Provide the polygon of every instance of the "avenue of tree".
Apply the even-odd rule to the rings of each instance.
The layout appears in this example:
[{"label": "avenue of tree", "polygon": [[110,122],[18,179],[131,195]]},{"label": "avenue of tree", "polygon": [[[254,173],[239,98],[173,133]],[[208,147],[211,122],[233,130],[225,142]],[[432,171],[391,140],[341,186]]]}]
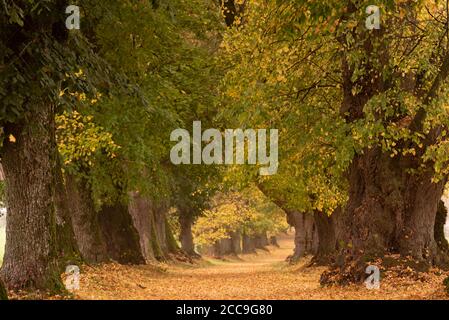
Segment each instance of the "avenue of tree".
[{"label": "avenue of tree", "polygon": [[[125,264],[140,264],[182,256],[190,258],[206,252],[217,256],[251,251],[276,242],[274,234],[295,227],[295,250],[290,258],[293,262],[307,254],[314,254],[314,262],[331,266],[331,271],[321,277],[324,284],[334,274],[340,274],[339,283],[361,281],[368,262],[393,253],[417,269],[449,266],[449,248],[442,232],[447,213],[441,201],[449,174],[449,20],[447,0],[380,0],[381,29],[368,30],[365,24],[368,1],[342,0],[317,1],[297,0],[176,0],[126,1],[6,0],[0,6],[0,111],[1,163],[5,176],[5,200],[7,207],[6,248],[0,272],[0,298],[6,298],[6,289],[64,291],[60,276],[67,265],[113,261]],[[194,120],[209,128],[279,129],[279,167],[276,175],[259,176],[259,165],[175,165],[170,162],[170,133],[177,128],[190,128]],[[67,30],[65,9],[69,4],[81,7],[81,30]]]}]

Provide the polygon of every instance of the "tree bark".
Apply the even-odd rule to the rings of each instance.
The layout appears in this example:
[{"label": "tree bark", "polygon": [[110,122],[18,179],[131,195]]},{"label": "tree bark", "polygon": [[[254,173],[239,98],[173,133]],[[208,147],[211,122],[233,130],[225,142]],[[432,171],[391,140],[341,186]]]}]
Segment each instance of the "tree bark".
[{"label": "tree bark", "polygon": [[152,240],[153,248],[155,255],[158,260],[166,260],[169,256],[169,254],[176,253],[178,252],[179,248],[177,244],[167,220],[167,213],[169,209],[169,205],[163,201],[162,203],[156,204],[153,203],[152,210],[153,220],[154,222],[152,228]]},{"label": "tree bark", "polygon": [[254,238],[244,233],[242,237],[242,253],[256,253],[256,249],[254,241]]},{"label": "tree bark", "polygon": [[284,209],[287,214],[287,221],[291,226],[295,228],[295,246],[293,255],[288,258],[292,262],[297,262],[300,258],[310,254],[315,254],[318,248],[318,236],[314,221],[314,214],[295,211],[294,210]]},{"label": "tree bark", "polygon": [[155,257],[154,249],[152,243],[153,236],[152,232],[154,223],[154,220],[152,214],[152,207],[151,202],[147,199],[141,196],[136,192],[135,192],[130,195],[131,199],[129,205],[129,211],[133,221],[134,226],[139,235],[140,246],[143,256],[147,262],[154,261]]},{"label": "tree bark", "polygon": [[128,206],[130,215],[132,219],[134,228],[137,232],[138,237],[142,254],[146,261],[163,260],[167,259],[169,253],[176,253],[179,249],[167,221],[166,213],[169,207],[165,204],[156,205],[153,201],[148,198],[140,196],[136,191],[131,194],[131,200]]},{"label": "tree bark", "polygon": [[81,255],[77,244],[72,221],[68,196],[66,186],[63,179],[60,157],[58,153],[57,159],[57,163],[55,175],[55,180],[56,196],[55,200],[56,208],[56,229],[58,252],[61,269],[62,272],[67,265],[71,265],[79,263],[81,259]]},{"label": "tree bark", "polygon": [[98,214],[95,209],[91,194],[90,189],[86,181],[82,178],[78,178],[72,175],[66,175],[67,190],[71,200],[71,213],[73,228],[78,246],[83,259],[88,263],[100,263],[108,260],[108,255],[105,240],[101,231],[98,219]]},{"label": "tree bark", "polygon": [[1,279],[0,280],[0,300],[8,300],[8,298],[7,291]]},{"label": "tree bark", "polygon": [[398,253],[404,258],[411,258],[415,265],[420,268],[441,262],[440,255],[434,236],[434,229],[437,207],[442,195],[445,181],[433,183],[431,169],[411,176],[406,169],[417,165],[406,158],[392,158],[377,148],[369,150],[365,150],[364,154],[355,157],[349,171],[349,199],[346,206],[338,216],[336,227],[336,233],[340,248],[339,273],[343,274],[342,269],[351,269],[345,277],[345,281],[358,282],[365,279],[365,266],[374,259],[389,253]]},{"label": "tree bark", "polygon": [[314,262],[321,264],[326,264],[331,261],[332,258],[336,252],[337,246],[337,241],[334,221],[337,220],[339,208],[329,218],[325,213],[318,211],[314,211],[314,222],[317,232],[318,245],[316,249],[314,258]]},{"label": "tree bark", "polygon": [[[29,113],[21,120],[14,124],[6,124],[4,136],[8,137],[4,140],[2,162],[7,185],[8,222],[6,228],[6,248],[1,275],[9,289],[41,289],[53,291],[62,290],[62,284],[59,276],[57,239],[56,235],[55,194],[55,179],[56,153],[54,115],[54,108],[49,104],[44,103],[29,107]],[[10,135],[14,136],[15,142],[9,139]]]},{"label": "tree bark", "polygon": [[227,239],[222,239],[219,241],[220,253],[221,256],[226,255],[232,255],[234,254],[233,249],[233,244],[231,238],[225,238]]},{"label": "tree bark", "polygon": [[144,264],[145,260],[140,245],[140,240],[139,235],[133,224],[133,221],[126,205],[121,203],[116,203],[112,205],[104,205],[98,214],[99,225],[101,226],[103,237],[105,239],[108,256],[119,263],[124,264]]},{"label": "tree bark", "polygon": [[191,213],[187,211],[182,211],[179,216],[180,230],[180,236],[179,234],[181,245],[181,249],[187,254],[191,256],[196,256],[197,254],[195,251],[192,230],[193,218]]}]

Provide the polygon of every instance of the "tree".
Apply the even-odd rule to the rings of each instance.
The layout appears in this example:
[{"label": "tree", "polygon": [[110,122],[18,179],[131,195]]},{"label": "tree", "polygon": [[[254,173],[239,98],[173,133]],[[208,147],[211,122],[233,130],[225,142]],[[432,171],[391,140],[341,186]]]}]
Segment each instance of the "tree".
[{"label": "tree", "polygon": [[[82,9],[83,29],[69,33],[65,26],[66,1],[61,0],[38,2],[25,0],[13,3],[6,0],[0,19],[2,30],[0,49],[1,93],[0,124],[3,130],[1,155],[8,186],[8,219],[6,251],[2,274],[8,287],[14,289],[28,288],[51,289],[61,288],[59,271],[73,245],[73,230],[83,257],[91,261],[104,260],[104,247],[99,240],[109,225],[99,223],[96,210],[120,208],[121,222],[131,231],[134,227],[128,212],[131,192],[139,192],[157,202],[154,206],[154,221],[161,239],[170,238],[164,212],[173,182],[165,165],[168,145],[163,140],[177,123],[176,110],[190,107],[189,100],[180,97],[196,97],[183,89],[191,85],[188,76],[193,71],[189,67],[194,50],[183,37],[187,29],[195,27],[198,34],[209,25],[203,23],[207,19],[194,22],[197,13],[212,17],[216,14],[210,4],[202,2],[193,11],[185,10],[186,1],[171,1],[169,7],[157,9],[150,3],[128,1],[104,5],[95,1],[84,1]],[[85,123],[73,120],[72,124],[87,125],[86,131],[75,136],[87,138],[81,144],[59,143],[58,148],[62,158],[62,168],[59,164],[55,133],[55,116],[63,114],[63,110],[68,110],[67,118],[75,111],[82,117],[95,117]],[[82,204],[77,204],[76,216],[61,227],[55,222],[69,217],[64,214],[64,194],[68,189]],[[105,137],[121,148],[113,157],[101,137]],[[133,230],[127,239],[116,237],[125,246],[133,242]],[[116,42],[118,30],[126,41]],[[176,23],[173,15],[174,10],[185,13],[178,16]],[[93,222],[86,228],[78,228],[87,221]],[[173,248],[173,244],[160,243],[161,247]],[[60,242],[67,243],[67,248],[59,248]],[[162,130],[153,123],[164,123]],[[68,175],[61,178],[60,168]],[[69,131],[59,128],[59,134]],[[119,109],[123,103],[127,108]],[[76,154],[81,150],[87,154]]]},{"label": "tree", "polygon": [[381,30],[368,30],[365,25],[367,1],[336,1],[322,3],[275,1],[253,1],[246,9],[245,24],[237,30],[229,31],[223,46],[227,64],[233,66],[225,81],[224,116],[239,113],[240,123],[270,127],[277,126],[281,131],[281,140],[286,170],[295,181],[287,180],[292,186],[293,192],[283,192],[284,197],[303,199],[301,206],[331,213],[341,205],[342,209],[335,224],[337,241],[347,260],[366,261],[386,253],[398,253],[429,265],[446,261],[434,240],[434,225],[437,208],[447,178],[446,81],[448,74],[448,41],[444,21],[448,20],[444,1],[404,3],[385,1],[379,5],[382,13]]},{"label": "tree", "polygon": [[[85,21],[87,37],[95,44],[97,53],[117,72],[122,75],[131,91],[107,90],[88,100],[83,92],[74,92],[64,89],[63,96],[76,96],[79,102],[74,116],[89,120],[75,126],[79,132],[71,133],[69,129],[74,126],[61,126],[61,139],[60,148],[67,172],[75,177],[66,179],[72,184],[72,192],[83,196],[79,197],[82,216],[77,223],[78,237],[83,243],[81,250],[91,263],[101,261],[107,256],[120,257],[120,248],[115,248],[108,253],[99,255],[97,251],[104,251],[114,233],[115,242],[135,244],[133,234],[137,231],[141,250],[147,260],[157,257],[162,259],[166,254],[166,248],[175,246],[174,242],[168,239],[171,233],[166,223],[166,216],[170,205],[181,205],[183,196],[188,201],[200,182],[203,171],[197,171],[198,177],[188,172],[190,168],[175,169],[168,163],[169,146],[165,142],[171,131],[181,124],[189,123],[196,117],[208,117],[213,83],[216,77],[211,69],[210,53],[214,46],[212,39],[217,35],[211,31],[211,36],[204,36],[205,28],[214,30],[211,25],[218,30],[217,16],[211,3],[201,2],[191,10],[191,5],[184,1],[145,3],[135,4],[129,0],[112,5],[107,5],[90,2],[85,3]],[[117,214],[123,218],[122,223],[127,222],[128,238],[124,240],[124,235],[111,229],[113,225],[105,222],[115,219]],[[150,234],[143,223],[151,223]],[[100,246],[105,237],[110,240]],[[124,40],[116,43],[117,37]],[[189,202],[184,207],[194,204]]]},{"label": "tree", "polygon": [[64,24],[65,1],[47,1],[36,4],[32,1],[5,2],[0,18],[2,32],[0,46],[2,54],[0,58],[2,111],[0,115],[0,124],[3,129],[1,157],[7,184],[8,221],[7,230],[6,250],[1,275],[9,288],[37,288],[57,290],[61,287],[58,269],[58,246],[56,242],[55,191],[56,151],[54,118],[55,110],[59,103],[57,97],[57,86],[76,61],[76,53],[70,51],[70,43]]}]

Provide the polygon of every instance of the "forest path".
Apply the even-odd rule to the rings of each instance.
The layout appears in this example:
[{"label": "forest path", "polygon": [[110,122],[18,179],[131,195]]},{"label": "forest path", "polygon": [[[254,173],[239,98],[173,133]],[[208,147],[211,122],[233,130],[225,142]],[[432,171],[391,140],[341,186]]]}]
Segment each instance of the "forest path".
[{"label": "forest path", "polygon": [[198,264],[193,266],[185,264],[179,265],[171,264],[159,266],[165,271],[158,271],[152,266],[124,266],[116,264],[110,264],[95,268],[85,267],[85,275],[81,276],[80,290],[76,295],[81,299],[246,299],[293,299],[308,298],[302,294],[310,290],[319,290],[319,280],[320,272],[314,268],[300,273],[300,280],[296,268],[292,269],[285,260],[293,251],[293,237],[289,235],[278,238],[279,247],[269,246],[267,251],[257,249],[257,254],[247,254],[236,257],[227,257],[223,260],[208,258]]},{"label": "forest path", "polygon": [[159,265],[127,266],[115,264],[108,264],[98,267],[84,267],[76,298],[81,299],[216,299],[220,300],[233,299],[418,299],[440,299],[446,297],[441,283],[444,276],[429,276],[424,283],[405,280],[382,281],[380,290],[368,290],[362,284],[345,287],[330,287],[322,288],[319,283],[320,276],[325,267],[306,267],[309,260],[305,259],[297,265],[291,266],[284,259],[293,252],[293,238],[289,236],[279,238],[279,248],[269,247],[269,252],[258,250],[258,254],[243,255],[238,258],[228,258],[221,260],[207,258],[196,265],[163,264]]}]

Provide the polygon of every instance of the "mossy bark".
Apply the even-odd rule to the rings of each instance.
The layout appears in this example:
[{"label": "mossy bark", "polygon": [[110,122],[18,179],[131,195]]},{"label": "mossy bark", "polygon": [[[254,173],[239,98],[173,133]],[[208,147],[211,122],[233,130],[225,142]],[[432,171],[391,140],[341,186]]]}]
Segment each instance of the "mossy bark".
[{"label": "mossy bark", "polygon": [[3,283],[1,279],[0,280],[0,300],[8,300],[8,297],[6,288]]},{"label": "mossy bark", "polygon": [[55,292],[63,290],[62,282],[59,275],[57,238],[56,233],[55,182],[56,152],[54,114],[54,107],[50,104],[39,103],[29,107],[29,114],[17,123],[5,125],[5,137],[14,136],[15,140],[5,139],[3,146],[2,163],[8,188],[7,189],[8,220],[6,228],[6,247],[1,275],[9,289],[40,289]]},{"label": "mossy bark", "polygon": [[152,211],[151,202],[147,198],[143,197],[137,192],[133,192],[130,196],[130,202],[128,208],[130,214],[133,221],[134,226],[139,236],[140,247],[142,252],[143,257],[145,258],[146,262],[155,261],[155,249],[153,244],[154,238],[153,228],[154,220],[152,215]]},{"label": "mossy bark", "polygon": [[57,163],[55,175],[55,184],[56,192],[55,196],[56,214],[56,231],[58,251],[58,258],[61,270],[62,273],[67,265],[76,265],[81,263],[81,255],[79,251],[74,232],[73,227],[69,200],[65,183],[64,182],[62,173],[60,156],[58,154],[57,159]]},{"label": "mossy bark", "polygon": [[83,259],[88,263],[100,263],[108,260],[108,254],[105,240],[101,231],[97,213],[95,209],[90,190],[89,184],[82,178],[67,174],[66,177],[67,188],[68,194],[71,200],[71,216],[73,228],[78,246]]},{"label": "mossy bark", "polygon": [[166,260],[169,256],[169,254],[178,252],[179,248],[167,220],[167,213],[169,209],[168,203],[163,202],[158,204],[153,204],[152,209],[154,223],[152,228],[153,234],[152,238],[153,240],[153,247],[155,251],[156,257],[160,260]]},{"label": "mossy bark", "polygon": [[348,171],[349,189],[349,200],[336,219],[336,233],[339,253],[332,271],[345,276],[337,279],[338,283],[361,282],[366,278],[365,268],[371,261],[389,254],[399,254],[404,259],[411,259],[422,271],[433,265],[447,264],[444,257],[438,247],[434,234],[435,221],[437,214],[437,207],[443,193],[445,181],[434,183],[432,170],[422,170],[415,174],[407,173],[405,169],[417,166],[414,160],[398,159],[393,159],[381,150],[375,148],[367,151],[362,155],[356,156]]},{"label": "mossy bark", "polygon": [[121,203],[116,203],[112,205],[104,205],[98,214],[99,224],[101,228],[104,240],[105,239],[108,256],[112,259],[120,263],[127,264],[142,264],[146,262],[141,249],[139,235],[133,224],[132,218],[128,210],[128,206]]},{"label": "mossy bark", "polygon": [[315,252],[314,258],[314,262],[320,264],[327,264],[331,262],[336,252],[337,248],[337,240],[335,228],[335,220],[338,216],[339,208],[337,208],[331,216],[319,211],[314,211],[314,221],[317,232],[317,237],[318,243],[317,248]]}]

